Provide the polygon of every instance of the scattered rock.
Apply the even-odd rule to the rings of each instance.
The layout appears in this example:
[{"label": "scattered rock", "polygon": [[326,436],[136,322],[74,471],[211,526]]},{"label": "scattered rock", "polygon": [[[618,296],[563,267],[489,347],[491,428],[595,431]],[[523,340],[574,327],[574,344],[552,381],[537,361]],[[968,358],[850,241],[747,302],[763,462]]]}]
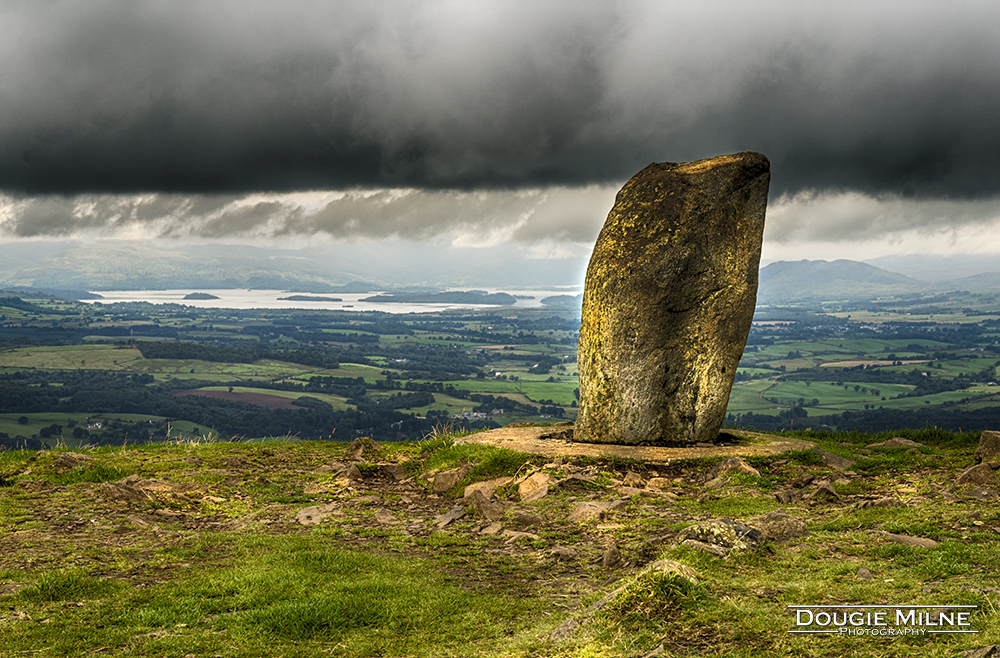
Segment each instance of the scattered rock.
[{"label": "scattered rock", "polygon": [[612,542],[606,550],[602,558],[602,567],[606,569],[612,568],[618,565],[621,561],[621,554],[616,543]]},{"label": "scattered rock", "polygon": [[939,543],[928,538],[923,538],[906,535],[896,534],[883,531],[874,531],[875,533],[884,537],[890,541],[905,546],[921,548],[932,548],[938,546]]},{"label": "scattered rock", "polygon": [[457,505],[447,512],[437,517],[434,522],[439,529],[444,527],[456,520],[461,519],[466,513],[466,508],[462,505]]},{"label": "scattered rock", "polygon": [[840,497],[830,483],[825,481],[818,484],[817,488],[806,496],[810,499],[816,501],[835,501],[840,499]]},{"label": "scattered rock", "polygon": [[858,567],[856,574],[857,578],[866,580],[870,580],[874,578],[873,574],[865,567]]},{"label": "scattered rock", "polygon": [[874,507],[879,508],[906,507],[905,503],[898,499],[893,497],[884,497],[873,500],[863,500],[857,503],[857,508],[869,508]]},{"label": "scattered rock", "polygon": [[330,489],[328,485],[323,483],[310,483],[309,485],[305,486],[303,490],[303,494],[308,495],[316,495],[325,493],[329,492]]},{"label": "scattered rock", "polygon": [[482,529],[480,532],[485,535],[494,535],[499,533],[502,529],[502,524],[498,522],[494,522]]},{"label": "scattered rock", "polygon": [[301,509],[296,515],[296,520],[302,525],[308,526],[313,525],[318,525],[324,519],[333,515],[339,515],[343,513],[338,504],[334,503],[324,504],[325,505],[312,506]]},{"label": "scattered rock", "polygon": [[579,341],[580,405],[574,435],[575,441],[631,445],[715,442],[753,317],[769,177],[768,159],[758,153],[739,153],[695,162],[651,164],[628,181],[620,192],[595,245],[587,271]]},{"label": "scattered rock", "polygon": [[970,484],[994,486],[1000,486],[1000,481],[992,468],[987,464],[979,464],[966,469],[955,481],[956,485]]},{"label": "scattered rock", "polygon": [[531,502],[539,499],[547,495],[549,486],[556,482],[556,478],[549,474],[541,472],[536,472],[524,479],[519,485],[518,489],[519,497],[522,502]]},{"label": "scattered rock", "polygon": [[669,478],[655,477],[648,480],[646,484],[646,489],[659,490],[668,490],[673,487],[673,483]]},{"label": "scattered rock", "polygon": [[575,506],[568,516],[567,520],[572,523],[581,523],[586,521],[602,519],[608,508],[604,504],[596,502],[581,502]]},{"label": "scattered rock", "polygon": [[461,467],[441,472],[435,475],[433,481],[433,492],[436,494],[444,494],[452,489],[471,471],[471,467],[466,464]]},{"label": "scattered rock", "polygon": [[885,441],[871,444],[868,445],[868,448],[879,447],[891,448],[898,447],[906,447],[917,448],[922,447],[925,445],[920,443],[900,437],[895,437]]},{"label": "scattered rock", "polygon": [[630,471],[625,474],[622,484],[628,487],[643,488],[644,480],[639,474]]},{"label": "scattered rock", "polygon": [[541,516],[522,513],[515,513],[511,518],[512,522],[523,527],[528,527],[540,525],[544,522]]},{"label": "scattered rock", "polygon": [[549,555],[554,557],[558,560],[570,560],[578,557],[578,552],[574,549],[570,547],[555,547],[549,551]]},{"label": "scattered rock", "polygon": [[331,473],[340,478],[345,478],[352,481],[359,481],[364,478],[362,474],[355,464],[347,464],[337,461],[333,461],[317,468],[315,472],[322,473]]},{"label": "scattered rock", "polygon": [[990,461],[1000,455],[1000,432],[987,430],[982,432],[979,439],[979,443],[974,453],[976,464]]},{"label": "scattered rock", "polygon": [[541,537],[536,534],[527,532],[522,532],[510,530],[505,530],[502,534],[508,538],[505,543],[513,543],[520,539],[528,539],[534,541],[541,540]]},{"label": "scattered rock", "polygon": [[759,477],[760,474],[758,470],[745,463],[741,457],[733,455],[718,463],[710,472],[708,478],[712,480],[728,474],[739,473],[743,473]]},{"label": "scattered rock", "polygon": [[345,457],[347,460],[354,461],[360,459],[363,454],[365,449],[365,445],[361,438],[355,438],[348,447],[345,453]]},{"label": "scattered rock", "polygon": [[763,535],[764,539],[777,542],[783,542],[810,534],[804,521],[789,515],[780,510],[776,510],[746,520],[746,525],[757,530]]},{"label": "scattered rock", "polygon": [[712,554],[721,557],[726,557],[730,550],[721,546],[692,539],[686,539],[680,543],[680,545]]},{"label": "scattered rock", "polygon": [[616,511],[622,509],[627,506],[629,501],[622,499],[610,502],[598,501],[588,501],[578,503],[571,511],[567,519],[570,523],[581,523],[585,521],[596,520],[601,520],[608,511]]},{"label": "scattered rock", "polygon": [[988,487],[975,487],[965,492],[963,496],[977,500],[984,501],[996,498],[1000,495],[996,490]]},{"label": "scattered rock", "polygon": [[504,506],[499,503],[495,503],[487,499],[482,490],[474,490],[471,495],[466,499],[475,511],[489,521],[496,521],[502,517],[506,511]]},{"label": "scattered rock", "polygon": [[797,501],[802,497],[802,493],[800,491],[790,490],[782,490],[784,491],[779,491],[774,494],[775,499],[782,504],[786,504]]},{"label": "scattered rock", "polygon": [[1000,658],[1000,645],[991,645],[969,650],[966,650],[958,655],[962,658]]},{"label": "scattered rock", "polygon": [[389,510],[381,509],[376,512],[374,517],[375,521],[382,524],[397,524],[401,521],[395,517]]},{"label": "scattered rock", "polygon": [[496,488],[505,486],[511,482],[512,478],[506,476],[495,479],[474,483],[465,487],[463,496],[468,499],[474,491],[479,491],[488,499],[492,499]]},{"label": "scattered rock", "polygon": [[410,473],[404,465],[393,463],[381,463],[379,465],[384,473],[388,476],[398,481],[406,480],[410,477]]},{"label": "scattered rock", "polygon": [[815,477],[811,474],[805,473],[800,475],[789,482],[789,486],[795,489],[800,489],[805,487],[812,483]]},{"label": "scattered rock", "polygon": [[680,531],[678,538],[678,543],[683,543],[689,539],[721,548],[727,553],[732,550],[756,550],[764,540],[764,535],[758,530],[750,526],[733,521],[727,518],[718,518],[689,526]]},{"label": "scattered rock", "polygon": [[847,458],[824,451],[819,448],[814,446],[810,450],[821,458],[824,464],[832,468],[843,471],[855,465],[856,462]]},{"label": "scattered rock", "polygon": [[60,473],[66,471],[85,465],[93,461],[93,458],[84,454],[73,452],[63,452],[58,454],[57,458],[52,465],[53,470]]}]

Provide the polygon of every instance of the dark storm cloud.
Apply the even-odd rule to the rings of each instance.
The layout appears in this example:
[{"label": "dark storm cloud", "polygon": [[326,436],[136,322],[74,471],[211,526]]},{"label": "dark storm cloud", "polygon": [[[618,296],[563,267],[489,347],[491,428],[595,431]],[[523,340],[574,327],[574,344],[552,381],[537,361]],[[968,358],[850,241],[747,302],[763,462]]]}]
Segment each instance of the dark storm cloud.
[{"label": "dark storm cloud", "polygon": [[227,193],[359,187],[505,188],[620,182],[651,161],[686,160],[740,150],[760,150],[772,159],[774,193],[814,188],[961,198],[1000,193],[1000,11],[995,3],[771,3],[343,1],[339,2],[49,1],[3,3],[0,15],[0,188],[19,194],[158,191]]}]

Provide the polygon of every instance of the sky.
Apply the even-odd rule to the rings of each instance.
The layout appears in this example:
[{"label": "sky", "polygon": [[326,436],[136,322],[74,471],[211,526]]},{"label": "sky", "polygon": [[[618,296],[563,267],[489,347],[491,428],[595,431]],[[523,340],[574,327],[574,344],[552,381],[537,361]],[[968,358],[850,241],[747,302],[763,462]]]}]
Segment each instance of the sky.
[{"label": "sky", "polygon": [[520,253],[524,259],[585,259],[622,183],[651,162],[680,162],[750,149],[768,155],[772,170],[763,260],[867,258],[896,254],[1000,254],[1000,7],[996,2],[757,2],[401,0],[382,1],[4,0],[0,4],[0,240],[124,239],[306,246],[402,241],[425,255],[494,247]]}]

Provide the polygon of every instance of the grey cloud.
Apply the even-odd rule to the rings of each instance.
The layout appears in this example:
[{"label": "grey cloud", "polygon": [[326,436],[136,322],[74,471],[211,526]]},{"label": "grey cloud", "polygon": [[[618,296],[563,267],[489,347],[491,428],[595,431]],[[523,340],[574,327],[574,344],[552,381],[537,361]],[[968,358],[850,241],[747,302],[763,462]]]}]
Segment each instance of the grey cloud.
[{"label": "grey cloud", "polygon": [[994,3],[810,3],[519,2],[445,3],[425,1],[255,2],[40,0],[0,6],[0,188],[22,193],[130,192],[237,193],[249,191],[406,187],[470,189],[538,188],[550,185],[619,184],[651,161],[681,161],[741,150],[759,150],[771,158],[775,194],[812,189],[956,197],[997,194],[1000,169],[1000,8]]}]

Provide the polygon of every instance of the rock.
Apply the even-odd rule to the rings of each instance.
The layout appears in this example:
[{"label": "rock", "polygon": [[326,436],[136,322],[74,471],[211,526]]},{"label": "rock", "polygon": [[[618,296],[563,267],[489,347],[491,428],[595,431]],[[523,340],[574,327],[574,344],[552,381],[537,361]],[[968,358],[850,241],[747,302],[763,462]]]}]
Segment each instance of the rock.
[{"label": "rock", "polygon": [[628,506],[628,501],[624,499],[620,499],[612,502],[598,501],[592,501],[580,502],[571,511],[567,519],[569,522],[576,523],[592,520],[601,520],[607,512],[623,509]]},{"label": "rock", "polygon": [[814,491],[811,492],[807,497],[812,500],[817,501],[835,501],[840,499],[840,497],[829,482],[821,482]]},{"label": "rock", "polygon": [[572,523],[581,523],[586,521],[602,519],[607,511],[607,507],[603,504],[595,502],[581,502],[575,506],[568,516],[567,520]]},{"label": "rock", "polygon": [[668,490],[673,487],[673,483],[669,478],[655,477],[648,480],[646,484],[646,489],[661,490]]},{"label": "rock", "polygon": [[528,527],[542,525],[543,521],[542,517],[535,515],[520,513],[515,513],[511,518],[512,522],[523,527]]},{"label": "rock", "polygon": [[296,520],[302,525],[318,525],[323,519],[333,515],[338,515],[342,513],[338,504],[332,503],[323,505],[306,507],[300,510],[296,515]]},{"label": "rock", "polygon": [[506,511],[504,506],[498,503],[495,503],[488,500],[481,490],[474,490],[470,496],[466,498],[467,502],[471,505],[474,510],[486,519],[490,521],[496,521],[502,517]]},{"label": "rock", "polygon": [[765,539],[777,542],[783,542],[809,534],[809,530],[803,520],[793,517],[779,510],[766,513],[746,520],[746,525],[759,531]]},{"label": "rock", "polygon": [[724,557],[728,555],[729,549],[725,547],[692,539],[686,539],[680,543],[680,545],[712,554],[720,557]]},{"label": "rock", "polygon": [[384,463],[379,465],[383,472],[397,481],[407,480],[410,476],[410,473],[404,465],[393,463]]},{"label": "rock", "polygon": [[578,558],[578,552],[574,549],[570,547],[555,547],[549,551],[549,555],[554,557],[558,560],[568,560]]},{"label": "rock", "polygon": [[365,445],[361,438],[355,438],[348,447],[345,453],[345,458],[350,461],[354,461],[360,459],[363,454],[365,449]]},{"label": "rock", "polygon": [[124,485],[120,483],[104,482],[99,485],[99,492],[105,497],[113,500],[139,502],[144,501],[148,501],[149,497],[141,490],[130,485]]},{"label": "rock", "polygon": [[894,497],[885,497],[874,500],[862,500],[857,505],[858,508],[866,508],[875,507],[879,508],[906,507],[905,503]]},{"label": "rock", "polygon": [[744,462],[741,457],[735,455],[729,457],[716,465],[710,472],[708,478],[710,480],[718,478],[724,475],[736,473],[743,473],[759,477],[760,475],[759,471]]},{"label": "rock", "polygon": [[447,512],[435,518],[435,524],[440,529],[457,520],[465,516],[466,510],[464,506],[458,505]]},{"label": "rock", "polygon": [[469,498],[474,491],[479,491],[488,499],[492,499],[496,488],[505,486],[511,482],[512,478],[506,476],[471,484],[465,487],[463,494],[465,498]]},{"label": "rock", "polygon": [[612,542],[606,550],[602,558],[602,567],[608,569],[618,565],[621,561],[621,554],[616,543]]},{"label": "rock", "polygon": [[977,463],[987,462],[1000,455],[1000,432],[987,430],[981,433],[978,446],[975,451],[974,456]]},{"label": "rock", "polygon": [[859,567],[856,573],[856,577],[860,579],[870,580],[874,578],[873,574],[869,570],[864,567]]},{"label": "rock", "polygon": [[1000,658],[1000,645],[991,645],[969,650],[966,650],[959,654],[960,658]]},{"label": "rock", "polygon": [[976,500],[985,501],[997,498],[1000,494],[994,489],[987,487],[975,487],[965,492],[965,497],[971,498]]},{"label": "rock", "polygon": [[453,488],[471,471],[471,467],[467,465],[462,465],[464,466],[435,474],[433,482],[433,492],[440,495],[449,491]]},{"label": "rock", "polygon": [[527,539],[533,541],[541,540],[540,536],[536,534],[527,532],[521,532],[510,530],[503,531],[503,535],[507,537],[506,543],[513,543],[521,539]]},{"label": "rock", "polygon": [[549,485],[556,483],[556,478],[549,474],[541,472],[536,472],[527,477],[519,484],[518,491],[521,502],[531,502],[539,499],[548,494]]},{"label": "rock", "polygon": [[636,473],[630,471],[626,473],[622,483],[624,486],[643,489],[644,479]]},{"label": "rock", "polygon": [[66,471],[85,465],[93,461],[93,458],[84,454],[72,452],[59,453],[52,465],[53,470],[60,473]]},{"label": "rock", "polygon": [[722,548],[727,552],[731,550],[756,550],[764,540],[764,535],[758,530],[750,526],[733,521],[727,518],[718,518],[689,526],[680,531],[677,541],[682,544],[688,539]]},{"label": "rock", "polygon": [[330,489],[328,485],[319,483],[310,483],[304,487],[303,492],[304,495],[316,495],[325,493],[329,492]]},{"label": "rock", "polygon": [[789,482],[789,486],[796,489],[801,489],[808,485],[814,480],[814,476],[805,472],[804,474],[800,475]]},{"label": "rock", "polygon": [[900,437],[895,437],[882,442],[870,444],[867,446],[868,448],[879,447],[893,448],[894,447],[907,447],[916,448],[923,447],[923,444]]},{"label": "rock", "polygon": [[374,516],[375,521],[382,524],[397,524],[401,521],[395,517],[392,513],[384,509],[379,509]]},{"label": "rock", "polygon": [[775,492],[774,496],[777,501],[783,504],[787,504],[799,500],[802,496],[801,491],[789,490]]},{"label": "rock", "polygon": [[988,464],[979,464],[966,469],[955,481],[955,485],[971,484],[993,486],[1000,486],[1000,479],[998,479],[996,474]]},{"label": "rock", "polygon": [[335,460],[317,468],[315,472],[322,473],[331,473],[339,477],[346,478],[350,480],[357,481],[361,480],[363,476],[361,472],[355,464],[346,464]]},{"label": "rock", "polygon": [[651,164],[626,183],[619,194],[596,243],[586,277],[579,342],[580,404],[574,435],[575,441],[632,445],[652,445],[713,443],[718,435],[754,311],[769,176],[769,161],[760,154],[746,152],[693,162]]},{"label": "rock", "polygon": [[494,535],[499,533],[502,529],[502,524],[498,522],[494,522],[481,530],[481,534],[488,535]]},{"label": "rock", "polygon": [[939,543],[928,538],[923,538],[906,535],[896,534],[883,531],[874,531],[875,533],[884,537],[890,541],[905,546],[921,548],[932,548],[938,546]]},{"label": "rock", "polygon": [[811,451],[819,456],[825,465],[838,470],[845,470],[856,464],[856,462],[847,458],[824,451],[819,448],[814,446]]}]

